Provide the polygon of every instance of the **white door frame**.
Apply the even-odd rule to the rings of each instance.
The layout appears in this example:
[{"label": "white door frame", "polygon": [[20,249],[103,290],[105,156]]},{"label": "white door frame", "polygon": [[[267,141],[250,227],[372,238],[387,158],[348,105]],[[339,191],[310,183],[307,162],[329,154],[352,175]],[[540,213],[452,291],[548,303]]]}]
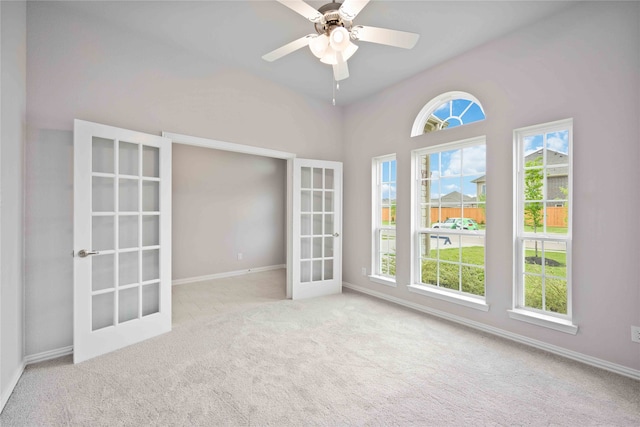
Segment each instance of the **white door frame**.
[{"label": "white door frame", "polygon": [[293,220],[292,189],[293,181],[293,160],[297,154],[252,146],[221,141],[175,133],[163,131],[161,136],[171,139],[172,143],[177,144],[188,145],[253,155],[286,160],[287,165],[286,207],[286,298],[292,298],[293,274],[292,268],[293,264],[293,237],[291,232],[292,228]]}]

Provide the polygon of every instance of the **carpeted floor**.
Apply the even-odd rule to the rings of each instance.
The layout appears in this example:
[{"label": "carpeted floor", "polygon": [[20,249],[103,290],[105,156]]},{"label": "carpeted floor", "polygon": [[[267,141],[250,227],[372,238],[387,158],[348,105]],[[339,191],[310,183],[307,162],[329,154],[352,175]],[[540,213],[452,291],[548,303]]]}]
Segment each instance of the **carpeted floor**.
[{"label": "carpeted floor", "polygon": [[29,366],[0,417],[1,426],[93,426],[146,425],[251,426],[356,425],[440,426],[515,425],[538,426],[640,426],[640,382],[574,362],[352,292],[302,301],[283,300],[284,278],[283,271],[262,273],[238,278],[174,287],[174,309],[191,311],[174,314],[174,331],[163,336],[74,366],[69,357]]}]

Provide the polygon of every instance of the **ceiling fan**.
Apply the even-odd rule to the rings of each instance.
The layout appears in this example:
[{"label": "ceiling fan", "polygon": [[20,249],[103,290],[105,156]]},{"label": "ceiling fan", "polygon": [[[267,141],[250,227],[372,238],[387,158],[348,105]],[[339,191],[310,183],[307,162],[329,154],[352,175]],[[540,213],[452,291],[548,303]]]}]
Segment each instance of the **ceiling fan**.
[{"label": "ceiling fan", "polygon": [[359,47],[351,41],[361,41],[381,44],[408,49],[413,48],[418,41],[419,35],[414,33],[368,26],[354,25],[353,21],[361,10],[366,6],[369,0],[346,0],[342,3],[333,2],[323,5],[317,10],[302,0],[276,0],[314,23],[316,34],[309,34],[266,54],[262,58],[267,61],[271,62],[308,45],[313,54],[323,63],[333,66],[334,80],[339,81],[349,77],[347,61]]}]

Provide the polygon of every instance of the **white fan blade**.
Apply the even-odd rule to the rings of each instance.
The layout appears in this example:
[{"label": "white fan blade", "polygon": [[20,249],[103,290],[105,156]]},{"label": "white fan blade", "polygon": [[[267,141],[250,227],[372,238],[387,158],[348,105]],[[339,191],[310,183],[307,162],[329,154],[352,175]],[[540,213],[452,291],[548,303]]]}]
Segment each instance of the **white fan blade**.
[{"label": "white fan blade", "polygon": [[262,56],[263,59],[269,62],[272,62],[278,59],[303,47],[308,46],[311,40],[317,36],[317,34],[309,34],[285,45],[277,49]]},{"label": "white fan blade", "polygon": [[317,10],[308,4],[301,0],[276,0],[280,3],[287,7],[306,18],[310,21],[315,23],[319,22],[323,19],[323,15]]},{"label": "white fan blade", "polygon": [[352,36],[357,40],[381,44],[408,49],[413,48],[419,39],[419,34],[382,28],[366,26],[355,26],[351,32]]},{"label": "white fan blade", "polygon": [[344,20],[353,21],[360,11],[368,4],[370,0],[345,0],[338,10],[340,17]]},{"label": "white fan blade", "polygon": [[349,72],[347,63],[344,59],[342,52],[336,52],[336,58],[337,62],[334,66],[333,64],[334,79],[337,81],[343,80],[349,77]]}]

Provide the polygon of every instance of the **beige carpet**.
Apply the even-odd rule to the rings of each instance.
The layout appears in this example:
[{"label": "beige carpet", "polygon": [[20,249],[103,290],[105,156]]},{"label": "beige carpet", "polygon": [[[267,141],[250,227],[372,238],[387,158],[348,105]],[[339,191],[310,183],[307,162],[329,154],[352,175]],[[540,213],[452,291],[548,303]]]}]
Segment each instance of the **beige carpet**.
[{"label": "beige carpet", "polygon": [[590,367],[351,292],[303,301],[278,300],[284,292],[283,272],[270,272],[215,282],[174,287],[174,304],[179,311],[193,303],[192,312],[173,314],[178,321],[170,334],[73,366],[70,356],[28,367],[0,417],[1,426],[83,426],[156,425],[241,426],[368,425],[431,426],[523,425],[530,426],[640,426],[640,382]]}]

